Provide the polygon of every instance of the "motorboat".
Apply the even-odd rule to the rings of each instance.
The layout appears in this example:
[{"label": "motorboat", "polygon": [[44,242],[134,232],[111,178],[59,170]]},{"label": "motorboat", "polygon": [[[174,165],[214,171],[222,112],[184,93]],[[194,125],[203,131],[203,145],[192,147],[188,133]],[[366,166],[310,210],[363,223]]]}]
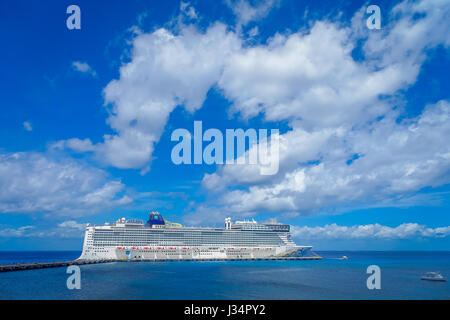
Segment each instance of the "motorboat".
[{"label": "motorboat", "polygon": [[434,281],[446,281],[446,278],[443,276],[438,272],[428,272],[421,276],[422,281],[423,280]]}]

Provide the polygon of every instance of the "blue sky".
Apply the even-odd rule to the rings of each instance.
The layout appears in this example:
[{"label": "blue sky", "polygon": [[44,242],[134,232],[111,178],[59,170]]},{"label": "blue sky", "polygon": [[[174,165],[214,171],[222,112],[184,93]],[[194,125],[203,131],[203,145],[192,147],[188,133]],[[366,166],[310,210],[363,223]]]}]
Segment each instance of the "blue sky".
[{"label": "blue sky", "polygon": [[[450,162],[449,45],[449,1],[380,1],[373,3],[358,1],[158,1],[49,1],[45,2],[3,1],[0,5],[0,31],[3,40],[0,102],[0,250],[81,249],[83,224],[98,224],[124,217],[146,219],[149,210],[159,210],[167,219],[189,225],[222,226],[224,217],[274,220],[292,225],[296,242],[322,249],[359,249],[444,250],[450,247]],[[280,169],[276,175],[263,176],[251,165],[174,165],[170,155],[175,144],[170,137],[175,128],[185,128],[192,133],[194,121],[202,121],[204,129],[278,129],[280,133]],[[76,3],[81,9],[81,30],[66,29],[66,7]],[[381,8],[381,30],[368,30],[366,9],[371,3]]]}]

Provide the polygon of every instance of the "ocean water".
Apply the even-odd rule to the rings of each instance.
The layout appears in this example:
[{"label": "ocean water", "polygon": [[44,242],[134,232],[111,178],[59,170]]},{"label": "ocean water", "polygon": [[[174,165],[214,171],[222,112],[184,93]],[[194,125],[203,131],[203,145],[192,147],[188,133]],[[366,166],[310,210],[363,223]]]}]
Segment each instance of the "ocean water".
[{"label": "ocean water", "polygon": [[[432,282],[420,280],[421,274],[430,271],[440,271],[446,278],[450,277],[450,252],[378,252],[335,251],[331,252],[318,252],[324,259],[320,261],[241,261],[219,262],[120,262],[81,266],[81,290],[68,290],[66,284],[67,277],[66,268],[56,268],[0,273],[0,299],[450,299],[450,282]],[[78,257],[80,252],[31,252],[27,253],[7,252],[0,252],[0,264],[7,262],[68,260]],[[381,269],[381,290],[367,290],[366,281],[369,276],[365,271],[369,265],[378,265]],[[343,255],[348,256],[349,260],[337,260]]]}]

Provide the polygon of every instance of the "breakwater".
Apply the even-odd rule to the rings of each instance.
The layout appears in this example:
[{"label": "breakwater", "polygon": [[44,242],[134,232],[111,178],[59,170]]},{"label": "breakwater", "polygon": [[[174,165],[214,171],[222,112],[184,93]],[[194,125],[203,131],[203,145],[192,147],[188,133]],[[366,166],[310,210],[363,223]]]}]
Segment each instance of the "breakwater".
[{"label": "breakwater", "polygon": [[119,262],[159,262],[182,261],[251,261],[274,260],[320,260],[323,258],[319,256],[314,256],[312,257],[279,257],[257,258],[227,258],[205,259],[159,259],[153,260],[137,259],[127,259],[123,260],[111,259],[89,260],[84,260],[80,259],[69,261],[40,262],[30,263],[22,263],[7,265],[0,265],[0,272],[20,271],[27,270],[50,268],[62,267],[66,267],[72,265],[83,265],[104,263]]}]

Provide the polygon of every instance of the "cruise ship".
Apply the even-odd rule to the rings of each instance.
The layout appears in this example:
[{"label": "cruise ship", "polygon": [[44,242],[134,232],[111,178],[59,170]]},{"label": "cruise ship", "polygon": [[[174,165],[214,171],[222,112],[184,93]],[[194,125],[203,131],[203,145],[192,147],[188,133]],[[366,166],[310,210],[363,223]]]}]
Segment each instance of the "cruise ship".
[{"label": "cruise ship", "polygon": [[110,259],[115,260],[164,260],[241,259],[250,259],[284,257],[304,257],[310,250],[312,246],[297,246],[291,238],[289,225],[277,223],[258,223],[254,220],[236,221],[232,223],[231,218],[225,218],[225,228],[185,227],[177,223],[172,223],[164,219],[160,213],[153,211],[149,213],[149,219],[145,224],[140,220],[128,220],[121,218],[114,223],[95,226],[87,225],[84,240],[82,253],[79,259],[88,260]]}]

